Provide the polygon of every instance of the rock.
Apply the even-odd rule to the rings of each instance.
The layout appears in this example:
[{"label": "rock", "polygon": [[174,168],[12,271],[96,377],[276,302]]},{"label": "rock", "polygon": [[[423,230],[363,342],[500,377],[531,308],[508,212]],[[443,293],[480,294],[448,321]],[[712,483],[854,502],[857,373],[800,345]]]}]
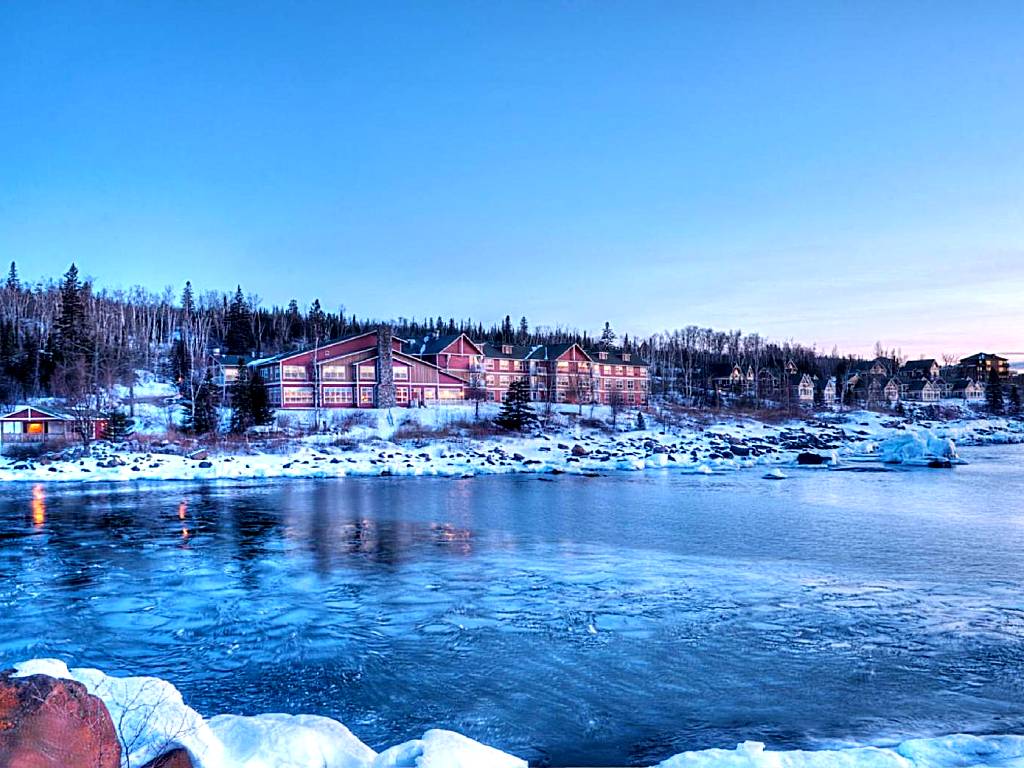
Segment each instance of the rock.
[{"label": "rock", "polygon": [[562,443],[558,443],[556,448],[563,450],[568,450],[569,446],[566,444]]},{"label": "rock", "polygon": [[198,465],[199,468],[212,468],[213,464],[209,461],[200,461]]},{"label": "rock", "polygon": [[13,678],[9,672],[0,673],[0,765],[22,768],[120,768],[121,747],[111,718],[102,700],[89,694],[82,683],[41,675]]},{"label": "rock", "polygon": [[208,451],[204,450],[198,450],[188,454],[188,458],[199,461],[203,460],[208,458]]},{"label": "rock", "polygon": [[802,452],[797,457],[797,463],[800,465],[811,465],[815,466],[824,464],[828,462],[829,458],[818,454],[807,452]]},{"label": "rock", "polygon": [[194,768],[188,752],[185,749],[177,748],[160,756],[145,764],[142,768]]},{"label": "rock", "polygon": [[927,468],[946,469],[951,469],[953,466],[951,461],[947,459],[935,459],[928,461]]},{"label": "rock", "polygon": [[575,444],[572,449],[571,452],[573,456],[578,457],[587,456],[590,452],[580,444]]},{"label": "rock", "polygon": [[519,461],[523,461],[526,457],[522,454],[517,452],[513,454],[513,460]]}]

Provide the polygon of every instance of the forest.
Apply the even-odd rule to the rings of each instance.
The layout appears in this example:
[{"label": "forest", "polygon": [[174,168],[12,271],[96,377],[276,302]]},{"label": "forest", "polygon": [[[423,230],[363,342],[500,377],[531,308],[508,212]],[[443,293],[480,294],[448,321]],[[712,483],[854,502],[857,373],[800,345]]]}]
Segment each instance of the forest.
[{"label": "forest", "polygon": [[[708,372],[716,365],[736,363],[759,370],[780,370],[788,361],[823,380],[849,361],[834,350],[827,354],[793,342],[777,343],[752,334],[691,326],[642,338],[616,334],[608,321],[595,336],[568,326],[532,327],[525,316],[515,323],[510,312],[495,323],[450,317],[380,318],[324,309],[318,298],[303,307],[294,299],[285,306],[267,306],[238,286],[232,291],[196,291],[188,280],[179,293],[169,288],[157,293],[138,286],[127,290],[98,289],[72,264],[63,276],[30,284],[21,280],[14,262],[0,290],[0,402],[11,404],[30,398],[54,396],[104,409],[115,384],[131,388],[139,371],[147,371],[178,383],[183,397],[190,398],[202,383],[214,352],[252,359],[323,343],[388,322],[398,337],[412,340],[434,334],[467,333],[474,341],[525,345],[578,342],[585,348],[603,347],[632,352],[651,364],[651,393],[668,398],[700,399],[706,392]],[[879,348],[876,354],[903,362],[900,353]]]}]

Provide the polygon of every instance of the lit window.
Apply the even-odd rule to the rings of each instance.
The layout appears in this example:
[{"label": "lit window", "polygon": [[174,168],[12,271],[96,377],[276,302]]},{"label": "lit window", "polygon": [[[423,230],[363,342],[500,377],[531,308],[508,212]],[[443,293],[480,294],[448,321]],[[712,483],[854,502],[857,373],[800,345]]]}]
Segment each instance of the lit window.
[{"label": "lit window", "polygon": [[405,366],[394,366],[394,379],[402,381],[408,381],[409,377],[409,368]]}]

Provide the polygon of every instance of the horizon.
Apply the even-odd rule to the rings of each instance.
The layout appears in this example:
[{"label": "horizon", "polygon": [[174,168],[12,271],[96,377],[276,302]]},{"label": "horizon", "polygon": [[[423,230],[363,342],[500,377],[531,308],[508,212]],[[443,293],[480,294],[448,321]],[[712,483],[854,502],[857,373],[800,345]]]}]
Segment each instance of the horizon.
[{"label": "horizon", "polygon": [[599,329],[607,319],[618,332],[641,337],[690,325],[755,332],[773,340],[869,357],[876,342],[914,358],[990,351],[1020,362],[1024,321],[1024,134],[1024,62],[1017,38],[1024,6],[997,2],[971,14],[953,4],[840,8],[642,3],[625,8],[580,1],[483,7],[455,2],[425,8],[401,3],[359,8],[312,2],[295,11],[230,3],[214,8],[143,8],[119,2],[5,9],[0,69],[0,163],[9,179],[0,189],[0,257],[17,263],[24,278],[60,276],[73,261],[102,288],[203,289],[229,292],[237,284],[269,305],[311,304],[379,318],[461,316],[488,322],[525,315],[532,326]]}]

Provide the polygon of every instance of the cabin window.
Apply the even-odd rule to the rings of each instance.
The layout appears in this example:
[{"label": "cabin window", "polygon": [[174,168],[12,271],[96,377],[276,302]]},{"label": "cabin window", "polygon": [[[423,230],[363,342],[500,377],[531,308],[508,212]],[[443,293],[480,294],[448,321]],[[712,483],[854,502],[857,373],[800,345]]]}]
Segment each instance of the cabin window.
[{"label": "cabin window", "polygon": [[313,390],[305,388],[297,388],[289,387],[284,389],[284,404],[313,404]]},{"label": "cabin window", "polygon": [[568,361],[557,361],[557,369],[560,371],[568,370],[569,366]]},{"label": "cabin window", "polygon": [[424,388],[424,400],[436,400],[436,391],[432,388]]},{"label": "cabin window", "polygon": [[359,380],[375,380],[376,376],[376,371],[375,366],[371,365],[359,366]]},{"label": "cabin window", "polygon": [[396,387],[396,402],[399,404],[408,404],[409,400],[409,392],[407,387]]},{"label": "cabin window", "polygon": [[347,366],[341,365],[326,365],[321,367],[321,373],[323,380],[345,380],[347,377]]},{"label": "cabin window", "polygon": [[360,405],[372,405],[373,401],[373,392],[372,388],[368,387],[360,387]]},{"label": "cabin window", "polygon": [[404,381],[409,381],[409,368],[404,366],[395,366],[393,370],[394,378],[395,380]]},{"label": "cabin window", "polygon": [[440,400],[458,400],[462,399],[462,392],[458,389],[452,389],[446,388],[440,390]]},{"label": "cabin window", "polygon": [[510,361],[506,360],[503,359],[499,361],[499,370],[508,370],[509,362]]},{"label": "cabin window", "polygon": [[283,368],[283,378],[290,380],[304,380],[306,377],[306,370],[304,366],[284,365]]},{"label": "cabin window", "polygon": [[512,353],[512,347],[509,345],[503,345],[502,348],[502,354],[509,355],[513,354]]}]

